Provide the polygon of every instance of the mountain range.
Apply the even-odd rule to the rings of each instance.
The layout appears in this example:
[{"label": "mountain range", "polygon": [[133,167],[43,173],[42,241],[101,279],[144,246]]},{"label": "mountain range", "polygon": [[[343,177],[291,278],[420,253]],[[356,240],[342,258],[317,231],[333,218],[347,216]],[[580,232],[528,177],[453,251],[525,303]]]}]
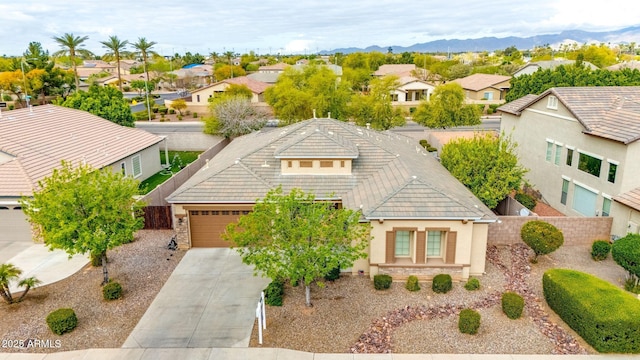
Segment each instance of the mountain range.
[{"label": "mountain range", "polygon": [[447,53],[455,53],[473,51],[490,51],[501,50],[513,46],[521,50],[532,49],[537,46],[549,45],[555,48],[561,44],[571,44],[576,43],[580,45],[587,43],[610,43],[614,44],[623,43],[640,42],[640,26],[635,26],[612,31],[598,32],[593,32],[578,30],[568,30],[555,34],[536,35],[529,37],[517,37],[513,36],[501,38],[493,37],[485,37],[473,39],[445,39],[422,43],[418,43],[407,47],[390,45],[390,46],[380,46],[374,45],[364,48],[351,47],[320,51],[321,54],[364,52],[372,52],[376,51],[386,53],[390,47],[394,53],[410,52]]}]

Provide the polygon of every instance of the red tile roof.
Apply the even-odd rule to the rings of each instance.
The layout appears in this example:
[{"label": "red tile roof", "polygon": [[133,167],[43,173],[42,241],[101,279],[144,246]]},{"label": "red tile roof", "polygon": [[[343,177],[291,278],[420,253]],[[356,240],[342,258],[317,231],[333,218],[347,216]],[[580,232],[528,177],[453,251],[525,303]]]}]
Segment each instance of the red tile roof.
[{"label": "red tile roof", "polygon": [[20,109],[2,113],[0,120],[0,196],[12,196],[30,195],[39,180],[51,174],[52,170],[60,165],[62,159],[73,163],[84,162],[95,168],[101,168],[115,163],[131,155],[160,142],[162,138],[139,129],[124,127],[84,111],[51,105],[44,105],[26,109]]}]

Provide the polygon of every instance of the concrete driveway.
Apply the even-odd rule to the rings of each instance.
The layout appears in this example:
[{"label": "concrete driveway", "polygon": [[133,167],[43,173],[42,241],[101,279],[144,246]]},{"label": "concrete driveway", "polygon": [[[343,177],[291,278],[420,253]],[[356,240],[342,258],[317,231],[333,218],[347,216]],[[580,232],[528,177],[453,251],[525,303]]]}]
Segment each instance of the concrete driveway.
[{"label": "concrete driveway", "polygon": [[242,263],[238,254],[233,250],[225,248],[195,248],[188,251],[169,278],[137,325],[124,343],[122,348],[181,348],[248,347],[255,316],[255,311],[260,294],[270,280],[253,276],[252,268]]}]

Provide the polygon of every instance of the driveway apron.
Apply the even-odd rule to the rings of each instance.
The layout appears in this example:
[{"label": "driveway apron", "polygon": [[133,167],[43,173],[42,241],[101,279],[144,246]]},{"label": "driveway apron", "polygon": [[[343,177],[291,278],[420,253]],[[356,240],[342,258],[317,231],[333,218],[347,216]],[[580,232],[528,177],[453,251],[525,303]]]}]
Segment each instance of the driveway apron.
[{"label": "driveway apron", "polygon": [[240,256],[233,249],[223,248],[195,248],[189,250],[185,255],[123,345],[122,348],[199,348],[222,347],[248,347],[254,321],[256,308],[260,293],[269,282],[267,279],[254,276],[252,268],[242,263]]}]

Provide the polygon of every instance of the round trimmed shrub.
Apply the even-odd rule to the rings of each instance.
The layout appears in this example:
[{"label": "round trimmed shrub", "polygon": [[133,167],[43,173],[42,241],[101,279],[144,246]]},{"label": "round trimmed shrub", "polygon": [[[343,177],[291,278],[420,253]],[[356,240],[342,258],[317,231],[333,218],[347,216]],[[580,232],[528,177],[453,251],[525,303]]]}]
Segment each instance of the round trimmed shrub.
[{"label": "round trimmed shrub", "polygon": [[379,275],[374,275],[374,288],[377,290],[382,290],[389,289],[391,285],[392,281],[392,277],[390,275],[382,274],[377,274]]},{"label": "round trimmed shrub", "polygon": [[614,261],[628,272],[636,277],[640,277],[640,235],[636,234],[628,234],[628,235],[615,241],[612,246],[611,252]]},{"label": "round trimmed shrub", "polygon": [[478,290],[480,287],[480,283],[478,279],[476,278],[469,278],[467,282],[465,283],[464,288],[467,290],[471,291]]},{"label": "round trimmed shrub", "polygon": [[47,316],[46,321],[49,327],[54,334],[61,335],[71,331],[76,328],[77,324],[77,317],[74,311],[70,308],[62,308],[52,312]]},{"label": "round trimmed shrub", "polygon": [[325,280],[329,281],[333,281],[337,280],[340,276],[340,268],[339,266],[330,270],[324,277]]},{"label": "round trimmed shrub", "polygon": [[272,306],[283,306],[284,286],[284,281],[277,279],[271,282],[264,290],[265,294],[265,304]]},{"label": "round trimmed shrub", "polygon": [[433,280],[432,286],[432,290],[437,293],[445,293],[449,292],[452,288],[452,279],[450,275],[448,274],[439,274],[434,277]]},{"label": "round trimmed shrub", "polygon": [[611,249],[611,245],[608,241],[604,240],[597,240],[593,242],[592,247],[591,255],[594,260],[599,261],[605,260],[608,256],[609,253]]},{"label": "round trimmed shrub", "polygon": [[537,257],[540,255],[546,255],[558,249],[563,244],[564,240],[562,232],[550,223],[536,220],[537,221],[530,221],[524,224],[521,229],[521,237],[524,243],[528,245],[533,250],[535,254],[534,258],[531,260],[533,263],[537,262]]},{"label": "round trimmed shrub", "polygon": [[118,299],[122,297],[122,286],[117,282],[110,282],[105,285],[104,286],[102,290],[103,292],[103,297],[104,299],[109,301]]},{"label": "round trimmed shrub", "polygon": [[458,327],[461,333],[470,334],[472,335],[477,334],[480,325],[481,315],[476,311],[472,309],[466,308],[468,309],[463,309],[460,313],[459,318]]},{"label": "round trimmed shrub", "polygon": [[417,276],[412,275],[410,276],[409,276],[406,283],[405,288],[410,291],[419,291],[420,289]]},{"label": "round trimmed shrub", "polygon": [[516,319],[521,318],[524,307],[524,300],[519,294],[512,292],[506,292],[502,294],[501,304],[502,302],[502,309],[509,319]]}]

